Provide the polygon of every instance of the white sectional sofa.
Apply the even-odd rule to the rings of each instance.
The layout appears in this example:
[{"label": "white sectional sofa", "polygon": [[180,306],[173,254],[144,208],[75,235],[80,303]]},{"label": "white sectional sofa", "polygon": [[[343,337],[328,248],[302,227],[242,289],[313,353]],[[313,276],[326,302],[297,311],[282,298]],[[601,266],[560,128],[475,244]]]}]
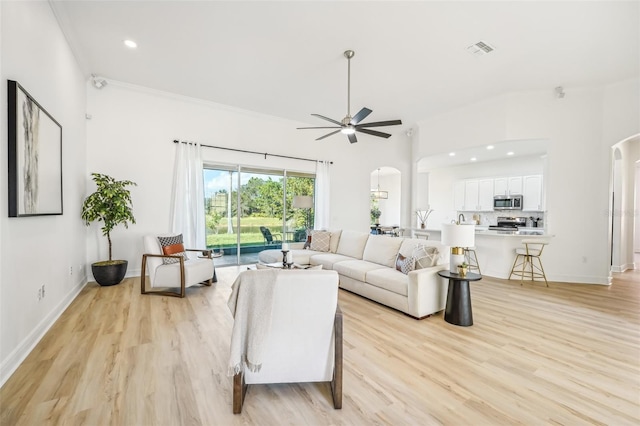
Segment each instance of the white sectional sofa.
[{"label": "white sectional sofa", "polygon": [[[439,241],[374,235],[364,232],[342,231],[331,231],[330,245],[326,251],[321,251],[301,248],[292,250],[294,262],[298,264],[321,265],[326,269],[338,271],[340,287],[420,319],[440,311],[445,307],[448,282],[437,275],[437,272],[448,268],[448,248],[441,245]],[[428,247],[433,257],[420,259],[417,269],[411,271],[406,274],[396,269],[398,253],[407,259],[417,253],[424,253],[424,247]],[[278,250],[265,250],[258,255],[261,263],[282,262],[282,252]],[[432,262],[434,266],[421,267]]]}]

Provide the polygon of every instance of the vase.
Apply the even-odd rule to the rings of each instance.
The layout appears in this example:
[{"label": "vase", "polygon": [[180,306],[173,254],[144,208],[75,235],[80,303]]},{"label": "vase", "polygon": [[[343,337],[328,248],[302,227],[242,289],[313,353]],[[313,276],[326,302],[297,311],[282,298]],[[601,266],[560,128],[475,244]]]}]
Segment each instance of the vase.
[{"label": "vase", "polygon": [[421,223],[421,229],[425,229],[426,228],[426,224],[425,223]]},{"label": "vase", "polygon": [[458,266],[457,268],[458,272],[458,275],[461,277],[465,277],[467,273],[467,267]]}]

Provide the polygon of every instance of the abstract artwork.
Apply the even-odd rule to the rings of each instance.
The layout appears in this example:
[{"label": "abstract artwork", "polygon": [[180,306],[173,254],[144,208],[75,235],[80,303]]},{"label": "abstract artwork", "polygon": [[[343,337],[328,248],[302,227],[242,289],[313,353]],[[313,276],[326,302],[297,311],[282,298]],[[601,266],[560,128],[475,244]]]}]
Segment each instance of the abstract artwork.
[{"label": "abstract artwork", "polygon": [[61,215],[63,199],[62,192],[62,126],[40,106],[19,83],[8,79],[8,119],[9,217],[48,215]]}]

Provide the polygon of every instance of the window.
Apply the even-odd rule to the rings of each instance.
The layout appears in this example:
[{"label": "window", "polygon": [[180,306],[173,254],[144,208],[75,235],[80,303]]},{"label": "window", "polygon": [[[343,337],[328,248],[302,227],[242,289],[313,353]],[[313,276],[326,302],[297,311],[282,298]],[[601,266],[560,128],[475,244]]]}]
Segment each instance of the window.
[{"label": "window", "polygon": [[204,173],[206,232],[207,247],[224,255],[216,262],[217,266],[232,264],[247,264],[257,262],[259,252],[265,249],[280,249],[283,242],[303,242],[306,237],[306,228],[313,226],[313,209],[301,209],[293,207],[293,197],[297,195],[314,196],[315,175],[282,170],[261,169],[235,166],[212,165],[205,166]]}]

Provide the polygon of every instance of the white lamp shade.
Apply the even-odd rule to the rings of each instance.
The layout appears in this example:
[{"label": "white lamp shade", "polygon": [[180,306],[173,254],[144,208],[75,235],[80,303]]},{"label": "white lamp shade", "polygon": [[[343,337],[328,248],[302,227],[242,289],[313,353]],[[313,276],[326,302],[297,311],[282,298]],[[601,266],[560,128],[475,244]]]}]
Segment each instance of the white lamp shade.
[{"label": "white lamp shade", "polygon": [[313,208],[313,198],[310,196],[303,196],[299,195],[293,197],[293,201],[292,204],[294,208]]},{"label": "white lamp shade", "polygon": [[442,224],[441,242],[444,246],[455,247],[473,247],[475,244],[475,225]]}]

